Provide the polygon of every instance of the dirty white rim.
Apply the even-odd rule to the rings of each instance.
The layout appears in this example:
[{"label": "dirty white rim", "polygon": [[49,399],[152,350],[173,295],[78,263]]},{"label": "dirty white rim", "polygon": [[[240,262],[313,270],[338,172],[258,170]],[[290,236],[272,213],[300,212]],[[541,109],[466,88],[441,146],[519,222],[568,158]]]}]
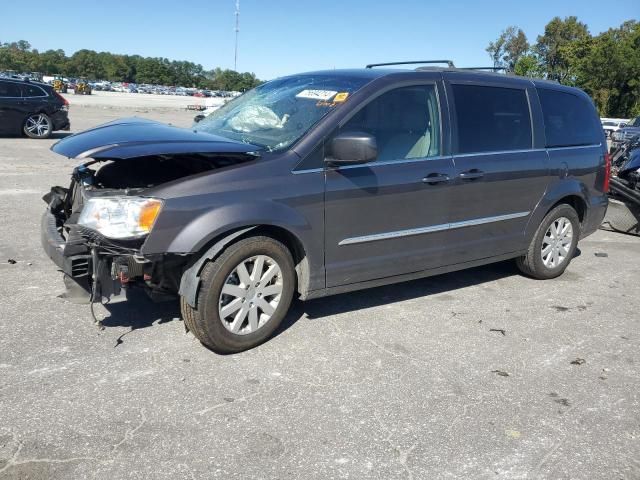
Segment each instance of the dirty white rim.
[{"label": "dirty white rim", "polygon": [[275,260],[266,255],[257,255],[244,260],[234,268],[225,281],[219,299],[219,316],[225,328],[234,334],[243,335],[252,333],[263,327],[271,318],[278,306],[283,290],[283,278],[281,269]]},{"label": "dirty white rim", "polygon": [[45,136],[49,133],[50,129],[50,124],[49,120],[46,116],[41,114],[31,116],[27,119],[25,127],[28,132],[32,134],[40,137]]},{"label": "dirty white rim", "polygon": [[544,265],[548,268],[555,268],[562,264],[568,257],[573,238],[573,228],[570,220],[565,217],[560,217],[553,221],[547,230],[543,239],[541,249],[541,255]]}]

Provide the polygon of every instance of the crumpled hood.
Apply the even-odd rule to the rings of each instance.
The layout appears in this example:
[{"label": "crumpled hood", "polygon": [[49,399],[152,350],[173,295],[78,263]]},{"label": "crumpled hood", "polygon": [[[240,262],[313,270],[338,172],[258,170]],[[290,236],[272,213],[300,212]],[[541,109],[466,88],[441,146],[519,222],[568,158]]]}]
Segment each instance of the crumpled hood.
[{"label": "crumpled hood", "polygon": [[177,127],[146,119],[133,117],[113,121],[62,139],[51,147],[52,151],[70,158],[121,159],[154,155],[200,153],[247,153],[259,151],[261,147],[236,141],[215,135]]}]

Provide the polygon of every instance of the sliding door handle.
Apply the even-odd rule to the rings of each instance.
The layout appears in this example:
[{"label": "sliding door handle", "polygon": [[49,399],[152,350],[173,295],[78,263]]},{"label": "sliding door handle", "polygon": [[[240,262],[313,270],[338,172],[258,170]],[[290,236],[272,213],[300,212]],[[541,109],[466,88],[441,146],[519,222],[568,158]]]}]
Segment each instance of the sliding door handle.
[{"label": "sliding door handle", "polygon": [[431,185],[439,183],[447,182],[451,179],[450,178],[449,176],[445,174],[435,173],[431,173],[422,179],[423,184],[424,183],[431,184]]},{"label": "sliding door handle", "polygon": [[473,180],[484,177],[484,172],[476,169],[473,169],[468,171],[460,173],[459,177],[464,180]]}]

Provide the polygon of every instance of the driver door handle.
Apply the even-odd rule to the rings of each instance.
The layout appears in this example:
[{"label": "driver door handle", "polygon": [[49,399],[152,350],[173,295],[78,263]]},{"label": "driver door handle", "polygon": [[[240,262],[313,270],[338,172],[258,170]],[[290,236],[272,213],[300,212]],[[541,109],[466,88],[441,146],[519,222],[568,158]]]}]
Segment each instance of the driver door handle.
[{"label": "driver door handle", "polygon": [[439,183],[447,182],[451,179],[450,178],[449,176],[445,174],[435,173],[430,173],[422,179],[423,184],[424,183],[431,184],[431,185]]}]

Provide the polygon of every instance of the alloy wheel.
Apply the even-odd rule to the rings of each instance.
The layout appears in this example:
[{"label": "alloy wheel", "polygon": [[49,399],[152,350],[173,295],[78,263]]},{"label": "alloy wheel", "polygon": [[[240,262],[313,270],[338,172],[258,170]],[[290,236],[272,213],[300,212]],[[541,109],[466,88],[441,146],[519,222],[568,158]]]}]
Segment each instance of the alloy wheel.
[{"label": "alloy wheel", "polygon": [[283,275],[280,267],[274,259],[266,255],[258,255],[244,260],[234,268],[227,278],[220,293],[219,304],[219,316],[225,328],[236,335],[244,335],[252,333],[263,327],[271,318],[278,306],[283,290]]},{"label": "alloy wheel", "polygon": [[552,269],[557,267],[567,259],[573,239],[573,228],[570,220],[565,217],[559,217],[552,222],[546,232],[542,242],[541,253],[542,261],[546,267]]},{"label": "alloy wheel", "polygon": [[36,114],[38,115],[33,115],[28,118],[25,125],[26,130],[33,135],[39,137],[43,137],[47,135],[50,131],[51,127],[49,119],[45,115],[41,114]]}]

